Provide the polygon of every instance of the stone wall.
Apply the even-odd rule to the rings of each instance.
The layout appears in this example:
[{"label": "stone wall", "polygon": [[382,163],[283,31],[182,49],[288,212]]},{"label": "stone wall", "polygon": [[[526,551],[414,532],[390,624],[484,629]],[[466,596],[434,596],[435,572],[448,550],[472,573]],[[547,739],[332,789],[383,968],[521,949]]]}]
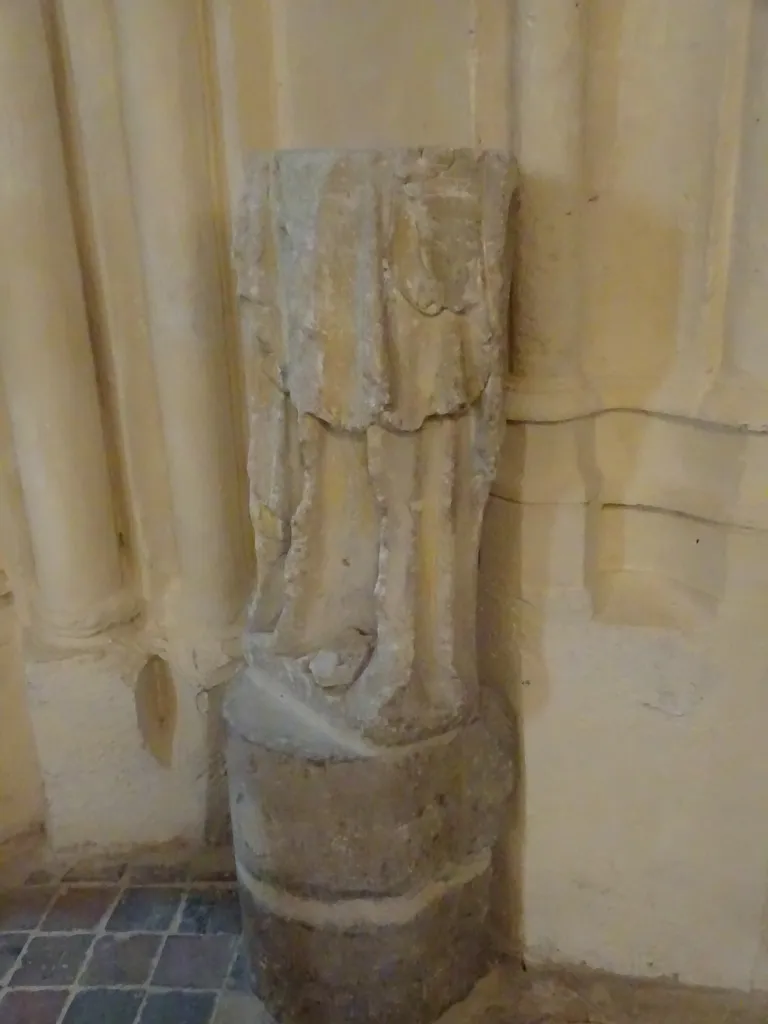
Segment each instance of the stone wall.
[{"label": "stone wall", "polygon": [[44,826],[54,847],[213,839],[225,831],[217,700],[239,657],[240,610],[253,578],[253,538],[247,514],[245,408],[255,386],[238,342],[229,257],[231,212],[242,185],[243,155],[260,146],[511,145],[520,165],[519,235],[507,399],[508,428],[481,554],[480,656],[484,679],[506,691],[520,712],[526,774],[503,893],[510,946],[521,939],[529,957],[576,960],[631,973],[679,973],[685,980],[768,988],[768,947],[762,926],[768,888],[768,763],[762,749],[768,706],[762,616],[768,583],[768,353],[761,333],[768,314],[768,202],[765,187],[768,9],[760,0],[336,0],[0,0],[0,280],[2,284],[0,541],[8,585],[0,607],[0,840]]}]

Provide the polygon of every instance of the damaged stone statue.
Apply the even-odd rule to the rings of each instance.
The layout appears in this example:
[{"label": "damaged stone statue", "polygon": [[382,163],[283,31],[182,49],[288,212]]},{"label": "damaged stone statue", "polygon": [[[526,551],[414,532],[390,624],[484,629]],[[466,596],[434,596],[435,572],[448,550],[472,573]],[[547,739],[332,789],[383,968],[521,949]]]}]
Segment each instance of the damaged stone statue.
[{"label": "damaged stone statue", "polygon": [[510,283],[510,213],[516,176],[508,156],[491,151],[408,149],[389,151],[293,151],[257,155],[250,168],[236,228],[235,254],[250,403],[249,473],[259,572],[245,636],[246,665],[226,700],[231,805],[252,982],[267,1011],[283,1024],[349,1020],[425,1024],[467,993],[490,963],[487,917],[490,862],[514,772],[503,716],[491,711],[477,679],[475,643],[476,587],[480,530],[503,425],[502,388]]}]

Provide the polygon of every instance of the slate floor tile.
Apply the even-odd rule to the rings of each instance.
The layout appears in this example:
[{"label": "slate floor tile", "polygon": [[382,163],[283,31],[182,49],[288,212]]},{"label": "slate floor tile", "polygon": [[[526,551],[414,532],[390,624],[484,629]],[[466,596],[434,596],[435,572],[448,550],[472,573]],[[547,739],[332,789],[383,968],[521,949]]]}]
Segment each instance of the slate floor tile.
[{"label": "slate floor tile", "polygon": [[107,935],[97,939],[90,958],[80,982],[82,986],[127,986],[142,985],[147,982],[163,937],[156,934],[130,934],[128,935]]},{"label": "slate floor tile", "polygon": [[167,939],[151,981],[152,986],[186,989],[219,989],[225,980],[231,961],[236,939],[229,935],[171,935]]},{"label": "slate floor tile", "polygon": [[62,889],[43,920],[41,930],[45,932],[63,932],[91,930],[97,927],[116,899],[118,890],[112,887],[70,886]]},{"label": "slate floor tile", "polygon": [[130,887],[123,893],[107,923],[107,930],[113,932],[161,932],[167,930],[172,923],[182,898],[180,889],[153,887],[146,888]]},{"label": "slate floor tile", "polygon": [[51,989],[42,991],[16,990],[8,990],[0,1002],[0,1024],[56,1024],[68,995],[67,989]]},{"label": "slate floor tile", "polygon": [[216,1002],[216,993],[200,992],[169,992],[167,993],[150,993],[144,1006],[140,1019],[140,1024],[210,1024]]},{"label": "slate floor tile", "polygon": [[116,989],[103,988],[78,991],[63,1017],[63,1024],[133,1024],[145,993],[140,989]]},{"label": "slate floor tile", "polygon": [[9,892],[0,892],[0,932],[16,931],[32,930],[37,927],[54,894],[54,889],[45,887],[41,888],[34,887],[29,889],[20,889]]},{"label": "slate floor tile", "polygon": [[241,930],[240,905],[237,890],[233,888],[218,887],[195,890],[189,893],[186,899],[178,929],[180,933],[199,934],[239,934]]},{"label": "slate floor tile", "polygon": [[9,981],[10,987],[55,986],[69,985],[74,982],[94,937],[85,933],[65,936],[39,936],[31,939]]},{"label": "slate floor tile", "polygon": [[259,1005],[250,994],[248,973],[241,949],[241,916],[231,851],[211,851],[170,864],[153,861],[101,864],[84,861],[65,873],[66,865],[33,864],[7,877],[7,889],[0,888],[0,1024],[213,1024],[221,1004],[245,1012],[245,1016],[226,1017],[233,1024],[250,1021]]},{"label": "slate floor tile", "polygon": [[0,984],[3,984],[11,970],[14,966],[21,952],[29,937],[28,933],[0,933]]}]

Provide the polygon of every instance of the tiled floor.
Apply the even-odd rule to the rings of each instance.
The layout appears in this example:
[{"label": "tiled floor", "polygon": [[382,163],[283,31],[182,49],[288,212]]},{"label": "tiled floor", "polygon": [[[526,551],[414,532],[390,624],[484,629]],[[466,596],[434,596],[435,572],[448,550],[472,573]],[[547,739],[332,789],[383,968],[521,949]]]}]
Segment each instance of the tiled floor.
[{"label": "tiled floor", "polygon": [[0,1024],[205,1024],[237,1020],[250,1001],[240,945],[240,914],[234,879],[230,871],[197,871],[190,866],[178,867],[114,865],[96,870],[74,869],[60,879],[45,872],[35,871],[21,887],[0,893]]},{"label": "tiled floor", "polygon": [[[171,867],[158,863],[74,868],[66,872],[25,868],[4,885],[0,877],[0,1024],[272,1024],[249,991],[240,943],[240,916],[230,852],[224,856],[187,861],[186,866]],[[491,972],[464,1003],[449,1010],[440,1024],[767,1024],[768,994],[745,994],[683,988],[664,982],[638,982],[597,973],[539,969],[522,972],[516,963]]]}]

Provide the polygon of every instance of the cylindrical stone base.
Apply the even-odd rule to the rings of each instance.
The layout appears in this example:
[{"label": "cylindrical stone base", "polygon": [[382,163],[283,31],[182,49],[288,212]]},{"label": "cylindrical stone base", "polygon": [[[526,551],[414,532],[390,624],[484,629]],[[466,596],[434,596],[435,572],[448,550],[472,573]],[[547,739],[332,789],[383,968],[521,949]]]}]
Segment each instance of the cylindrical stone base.
[{"label": "cylindrical stone base", "polygon": [[299,750],[275,749],[266,730],[258,728],[260,695],[245,672],[232,688],[224,709],[228,727],[228,763],[233,825],[251,983],[266,1010],[280,1024],[340,1024],[349,1021],[377,1024],[430,1024],[454,1003],[464,998],[490,965],[491,952],[487,923],[492,846],[498,835],[502,809],[513,783],[512,759],[501,728],[498,734],[481,719],[453,732],[412,745],[377,749],[369,757],[319,759]]},{"label": "cylindrical stone base", "polygon": [[258,882],[241,869],[240,876],[251,985],[272,1016],[282,1024],[340,1024],[344,1022],[387,1024],[432,1022],[449,1006],[465,997],[490,964],[490,948],[486,926],[489,880],[489,858],[485,854],[458,870],[447,882],[431,884],[412,896],[331,902],[290,897]]}]

